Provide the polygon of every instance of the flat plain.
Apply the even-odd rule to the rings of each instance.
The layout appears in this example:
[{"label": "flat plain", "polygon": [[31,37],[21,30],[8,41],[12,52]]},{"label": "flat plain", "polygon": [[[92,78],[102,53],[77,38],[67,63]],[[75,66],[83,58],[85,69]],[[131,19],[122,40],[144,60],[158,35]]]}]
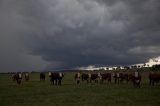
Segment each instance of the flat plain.
[{"label": "flat plain", "polygon": [[48,77],[46,72],[46,80],[44,81],[40,81],[39,78],[39,73],[31,73],[30,75],[30,79],[27,83],[23,78],[21,85],[18,85],[10,79],[10,74],[0,74],[0,106],[159,106],[160,104],[160,85],[158,84],[154,86],[149,86],[148,73],[149,72],[141,72],[142,76],[142,81],[141,88],[134,88],[132,84],[133,83],[130,83],[126,84],[125,82],[121,84],[114,84],[112,79],[112,83],[108,83],[106,82],[102,84],[88,84],[85,82],[79,84],[81,85],[76,85],[75,81],[74,80],[74,72],[66,72],[61,86],[59,86],[51,85]]}]

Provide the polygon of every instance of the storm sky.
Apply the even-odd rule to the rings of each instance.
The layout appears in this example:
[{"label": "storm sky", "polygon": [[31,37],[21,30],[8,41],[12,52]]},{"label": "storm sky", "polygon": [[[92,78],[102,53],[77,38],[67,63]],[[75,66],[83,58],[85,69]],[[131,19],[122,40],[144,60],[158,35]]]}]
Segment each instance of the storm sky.
[{"label": "storm sky", "polygon": [[52,70],[67,69],[91,65],[95,65],[99,66],[104,65],[125,65],[146,62],[150,58],[160,56],[160,0],[0,0],[0,71],[20,71],[43,70]]}]

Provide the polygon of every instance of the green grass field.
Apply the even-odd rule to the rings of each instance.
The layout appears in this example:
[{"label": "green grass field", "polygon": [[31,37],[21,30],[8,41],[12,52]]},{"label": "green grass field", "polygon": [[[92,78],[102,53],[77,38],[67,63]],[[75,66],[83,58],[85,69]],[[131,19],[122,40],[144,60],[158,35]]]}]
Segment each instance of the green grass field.
[{"label": "green grass field", "polygon": [[143,72],[142,75],[143,79],[142,80],[142,84],[141,88],[134,88],[132,84],[113,84],[115,83],[110,84],[106,83],[102,84],[91,84],[81,83],[80,85],[76,85],[74,79],[74,73],[68,72],[69,73],[65,73],[65,76],[62,82],[62,86],[56,86],[50,85],[50,83],[48,77],[47,78],[45,82],[40,82],[39,79],[39,74],[30,74],[30,81],[26,82],[24,80],[20,86],[11,80],[10,79],[9,74],[0,74],[0,106],[129,106],[160,106],[160,86],[158,85],[152,87],[148,85],[148,81],[147,76],[148,74]]}]

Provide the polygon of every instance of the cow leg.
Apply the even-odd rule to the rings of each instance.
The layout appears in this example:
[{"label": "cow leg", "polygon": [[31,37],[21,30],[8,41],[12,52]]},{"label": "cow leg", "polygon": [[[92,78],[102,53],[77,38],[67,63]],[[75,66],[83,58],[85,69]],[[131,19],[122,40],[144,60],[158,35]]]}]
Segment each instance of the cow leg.
[{"label": "cow leg", "polygon": [[115,85],[117,82],[117,78],[115,78]]},{"label": "cow leg", "polygon": [[120,80],[120,83],[124,82],[123,81],[122,77]]},{"label": "cow leg", "polygon": [[133,85],[135,88],[135,81],[133,79]]},{"label": "cow leg", "polygon": [[56,78],[56,85],[58,85],[58,80]]},{"label": "cow leg", "polygon": [[61,85],[61,79],[58,80],[58,85]]},{"label": "cow leg", "polygon": [[55,85],[55,80],[53,80],[53,85]]},{"label": "cow leg", "polygon": [[94,80],[96,84],[97,82],[98,84],[98,80]]},{"label": "cow leg", "polygon": [[78,80],[77,83],[80,84],[80,80]]},{"label": "cow leg", "polygon": [[54,80],[52,78],[52,85],[54,85]]},{"label": "cow leg", "polygon": [[92,83],[92,81],[93,80],[89,79],[90,83]]},{"label": "cow leg", "polygon": [[19,79],[19,84],[21,84],[21,79]]},{"label": "cow leg", "polygon": [[77,80],[77,84],[80,84],[80,80]]},{"label": "cow leg", "polygon": [[54,80],[54,85],[57,85],[57,80]]},{"label": "cow leg", "polygon": [[51,84],[54,85],[54,80],[53,81],[52,79]]},{"label": "cow leg", "polygon": [[53,84],[51,80],[50,81],[51,86]]},{"label": "cow leg", "polygon": [[17,78],[16,81],[18,85],[19,83],[18,79]]},{"label": "cow leg", "polygon": [[120,81],[118,77],[117,79],[118,81],[118,85]]},{"label": "cow leg", "polygon": [[52,78],[50,78],[50,83],[52,86]]},{"label": "cow leg", "polygon": [[152,81],[151,78],[149,84],[152,85]]},{"label": "cow leg", "polygon": [[20,79],[17,79],[17,84],[20,85],[21,81]]},{"label": "cow leg", "polygon": [[141,85],[139,81],[139,88],[141,87],[140,84]]},{"label": "cow leg", "polygon": [[83,77],[82,79],[82,83],[84,81]]},{"label": "cow leg", "polygon": [[52,85],[54,85],[54,80],[52,78]]},{"label": "cow leg", "polygon": [[152,81],[152,86],[154,86],[154,81]]},{"label": "cow leg", "polygon": [[59,79],[57,79],[57,85],[59,85],[60,81],[59,83]]},{"label": "cow leg", "polygon": [[60,79],[60,84],[61,86],[62,79]]},{"label": "cow leg", "polygon": [[127,85],[129,81],[127,78],[126,81]]},{"label": "cow leg", "polygon": [[111,83],[111,79],[109,77],[108,82],[109,83]]}]

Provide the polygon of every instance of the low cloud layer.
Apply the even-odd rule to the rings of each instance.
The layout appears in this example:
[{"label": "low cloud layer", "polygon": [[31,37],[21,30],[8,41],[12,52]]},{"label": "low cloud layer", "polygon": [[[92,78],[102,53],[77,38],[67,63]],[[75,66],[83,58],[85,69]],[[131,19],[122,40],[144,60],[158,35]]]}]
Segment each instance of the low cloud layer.
[{"label": "low cloud layer", "polygon": [[159,13],[160,7],[160,0],[112,0],[37,0],[39,1],[31,0],[1,0],[0,3],[0,50],[1,54],[0,67],[0,71],[25,70],[60,69],[65,69],[93,65],[122,65],[139,63],[144,62],[150,58],[153,57],[159,56],[160,52],[160,35],[160,17]]}]

